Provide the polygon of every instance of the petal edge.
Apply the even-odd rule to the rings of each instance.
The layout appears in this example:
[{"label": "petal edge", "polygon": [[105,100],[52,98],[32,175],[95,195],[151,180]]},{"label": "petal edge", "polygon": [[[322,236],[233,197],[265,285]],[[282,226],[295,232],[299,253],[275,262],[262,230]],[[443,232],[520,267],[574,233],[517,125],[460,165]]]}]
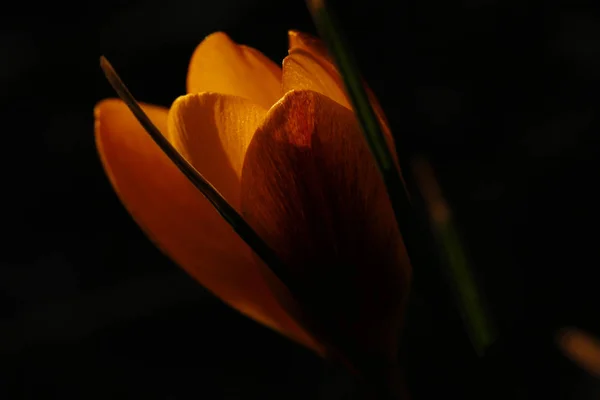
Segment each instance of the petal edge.
[{"label": "petal edge", "polygon": [[268,109],[280,98],[281,68],[257,50],[248,46],[236,44],[228,35],[222,32],[217,32],[208,36],[197,46],[191,58],[188,70],[187,83],[187,93],[213,92],[243,97],[252,101]]}]

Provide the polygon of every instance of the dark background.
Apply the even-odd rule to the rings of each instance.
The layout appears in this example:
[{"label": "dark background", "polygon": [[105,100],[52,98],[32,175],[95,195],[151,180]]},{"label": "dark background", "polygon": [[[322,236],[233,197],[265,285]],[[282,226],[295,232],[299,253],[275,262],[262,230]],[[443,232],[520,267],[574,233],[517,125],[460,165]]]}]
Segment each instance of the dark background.
[{"label": "dark background", "polygon": [[[98,100],[115,95],[98,68],[98,56],[105,54],[139,100],[167,106],[184,91],[187,64],[194,48],[206,34],[223,29],[236,41],[258,48],[277,62],[287,54],[287,29],[315,32],[302,0],[131,1],[71,4],[61,0],[45,5],[14,3],[0,14],[0,88],[2,187],[2,248],[0,270],[0,399],[101,399],[112,398],[187,399],[342,398],[348,378],[323,366],[317,357],[222,305],[155,249],[123,209],[103,173],[94,146],[92,108]],[[418,293],[410,305],[406,335],[407,369],[415,397],[598,399],[598,382],[576,368],[555,349],[555,334],[562,326],[578,326],[600,336],[598,263],[598,110],[600,106],[600,16],[597,8],[586,4],[487,0],[388,2],[374,0],[337,2],[340,16],[366,78],[386,110],[403,157],[424,153],[432,162],[451,205],[501,335],[482,361],[473,354],[439,274],[432,270],[415,270]]]}]

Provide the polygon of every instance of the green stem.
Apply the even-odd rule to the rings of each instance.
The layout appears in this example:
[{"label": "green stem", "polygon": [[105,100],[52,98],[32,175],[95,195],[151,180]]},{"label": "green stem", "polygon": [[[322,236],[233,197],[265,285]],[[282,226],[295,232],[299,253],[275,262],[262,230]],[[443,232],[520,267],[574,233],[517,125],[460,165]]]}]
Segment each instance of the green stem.
[{"label": "green stem", "polygon": [[[333,10],[326,6],[325,0],[306,0],[321,37],[325,40],[336,63],[367,143],[382,175],[398,226],[411,262],[415,268],[425,268],[432,259],[429,249],[424,249],[422,245],[425,239],[421,233],[416,213],[388,148],[378,119],[370,102],[360,76],[357,64],[343,35]],[[495,335],[491,322],[491,317],[480,304],[481,300],[480,292],[472,276],[460,243],[449,220],[442,225],[437,224],[434,217],[433,229],[438,241],[437,245],[449,274],[451,284],[457,294],[456,299],[474,348],[480,356],[494,339]]]}]

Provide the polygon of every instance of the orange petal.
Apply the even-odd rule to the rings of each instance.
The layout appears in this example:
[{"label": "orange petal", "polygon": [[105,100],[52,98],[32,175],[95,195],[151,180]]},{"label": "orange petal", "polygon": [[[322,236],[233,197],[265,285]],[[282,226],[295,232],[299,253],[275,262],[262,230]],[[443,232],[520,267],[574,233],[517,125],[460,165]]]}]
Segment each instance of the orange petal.
[{"label": "orange petal", "polygon": [[[346,94],[343,81],[332,59],[328,54],[326,46],[319,39],[297,31],[289,31],[289,55],[284,59],[282,85],[284,93],[290,90],[312,90],[329,97],[347,108],[352,109],[351,103]],[[365,86],[368,95],[375,112],[380,121],[385,138],[398,169],[399,165],[394,140],[389,128],[389,124],[377,99],[371,90]]]},{"label": "orange petal", "polygon": [[[130,213],[151,239],[173,260],[208,289],[225,302],[244,314],[269,327],[278,331],[311,348],[316,348],[312,341],[284,311],[272,295],[262,275],[270,272],[260,270],[260,265],[253,262],[250,250],[223,220],[204,197],[193,186],[158,147],[135,119],[124,103],[115,99],[101,101],[95,108],[97,145],[105,169],[115,190]],[[167,110],[159,107],[144,105],[144,109],[160,130],[167,131]]]},{"label": "orange petal", "polygon": [[322,343],[329,343],[337,353],[359,365],[363,358],[372,356],[388,360],[395,358],[397,336],[409,283],[410,265],[394,217],[384,184],[351,111],[319,93],[310,91],[291,91],[270,110],[266,120],[255,134],[247,152],[242,177],[242,209],[247,220],[275,250],[290,269],[290,273],[301,289],[295,296],[309,318],[312,329]]},{"label": "orange petal", "polygon": [[282,84],[283,92],[285,93],[291,90],[312,90],[328,97],[347,108],[352,108],[344,91],[344,87],[339,75],[332,73],[327,67],[327,63],[322,63],[309,52],[302,49],[297,48],[290,51],[289,55],[283,60],[283,73]]},{"label": "orange petal", "polygon": [[281,97],[281,69],[273,62],[260,52],[250,47],[236,44],[225,33],[217,32],[206,37],[196,49],[191,59],[188,72],[187,85],[188,93],[213,92],[238,96],[251,100],[257,104],[268,109]]},{"label": "orange petal", "polygon": [[256,129],[266,116],[267,111],[261,107],[244,98],[213,93],[198,93],[180,97],[173,104],[169,112],[169,139],[181,154],[214,185],[231,205],[239,210],[239,192],[242,167],[247,147]]},{"label": "orange petal", "polygon": [[326,59],[332,64],[334,64],[330,57],[327,48],[323,42],[319,39],[311,35],[293,30],[288,31],[289,50],[291,51],[297,48],[302,49],[311,53],[316,57]]},{"label": "orange petal", "polygon": [[328,57],[325,48],[319,40],[291,30],[289,34],[290,45],[289,54],[283,61],[283,65],[282,88],[284,93],[293,90],[311,90],[322,94],[334,100],[345,107],[351,109],[350,103],[345,93],[343,81],[337,72],[333,63]]},{"label": "orange petal", "polygon": [[589,373],[600,378],[600,340],[583,331],[575,328],[571,328],[564,331],[559,338],[559,344],[565,354]]}]

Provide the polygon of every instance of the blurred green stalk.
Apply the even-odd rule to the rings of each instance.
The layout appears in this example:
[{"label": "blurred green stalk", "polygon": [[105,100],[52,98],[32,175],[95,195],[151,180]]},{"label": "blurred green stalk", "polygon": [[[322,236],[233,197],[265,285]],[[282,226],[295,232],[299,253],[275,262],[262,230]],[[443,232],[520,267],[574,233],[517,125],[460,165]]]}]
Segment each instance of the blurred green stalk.
[{"label": "blurred green stalk", "polygon": [[487,311],[484,300],[478,289],[476,281],[471,272],[470,266],[459,236],[458,231],[454,225],[451,211],[442,194],[441,189],[435,177],[432,167],[426,160],[421,158],[412,161],[412,167],[416,180],[426,204],[432,232],[435,238],[440,258],[447,272],[447,277],[450,281],[461,315],[474,348],[478,355],[482,356],[486,348],[493,343],[496,335],[490,315]]},{"label": "blurred green stalk", "polygon": [[[399,229],[413,266],[419,267],[425,263],[426,257],[421,257],[419,241],[425,240],[418,235],[416,212],[412,205],[398,170],[394,164],[393,157],[386,143],[381,126],[372,106],[362,81],[359,69],[331,7],[327,7],[324,0],[307,0],[307,4],[320,35],[326,43],[344,82],[346,91],[349,97],[369,148],[376,161],[385,183]],[[472,274],[446,205],[446,217],[441,219],[432,213],[439,211],[439,207],[433,209],[429,203],[429,217],[443,264],[447,267],[451,285],[454,289],[458,305],[475,351],[480,355],[493,341],[495,336],[489,316],[484,307],[475,281]],[[437,205],[443,201],[438,189]]]}]

